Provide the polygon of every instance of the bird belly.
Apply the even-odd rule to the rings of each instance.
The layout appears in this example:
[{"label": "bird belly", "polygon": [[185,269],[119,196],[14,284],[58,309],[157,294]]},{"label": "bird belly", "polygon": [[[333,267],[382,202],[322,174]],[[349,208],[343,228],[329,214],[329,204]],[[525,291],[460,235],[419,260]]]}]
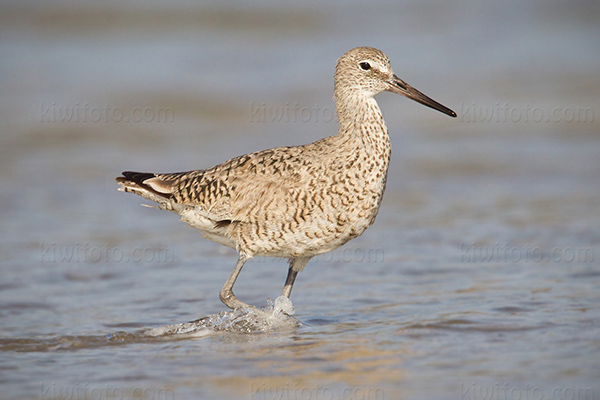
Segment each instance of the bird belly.
[{"label": "bird belly", "polygon": [[190,226],[199,230],[203,233],[203,237],[228,247],[236,249],[237,247],[235,242],[228,234],[227,227],[218,227],[216,221],[203,215],[194,208],[188,208],[179,212],[182,221],[188,223]]}]

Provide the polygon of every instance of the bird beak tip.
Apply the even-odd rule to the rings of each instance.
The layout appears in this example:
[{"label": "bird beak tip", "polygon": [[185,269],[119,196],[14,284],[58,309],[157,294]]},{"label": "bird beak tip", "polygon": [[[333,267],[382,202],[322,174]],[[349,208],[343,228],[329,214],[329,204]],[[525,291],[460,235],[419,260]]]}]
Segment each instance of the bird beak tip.
[{"label": "bird beak tip", "polygon": [[389,84],[389,91],[402,95],[421,104],[441,112],[453,118],[457,118],[457,114],[452,110],[422,93],[399,78],[395,74],[392,81]]}]

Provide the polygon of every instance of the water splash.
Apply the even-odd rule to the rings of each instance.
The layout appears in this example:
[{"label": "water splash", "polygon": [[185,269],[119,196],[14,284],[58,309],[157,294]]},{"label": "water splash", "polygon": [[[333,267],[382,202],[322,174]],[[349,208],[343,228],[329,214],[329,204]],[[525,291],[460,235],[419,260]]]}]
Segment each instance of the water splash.
[{"label": "water splash", "polygon": [[144,335],[153,337],[175,335],[183,335],[187,337],[201,337],[210,336],[225,332],[242,334],[271,332],[295,328],[301,323],[292,316],[294,312],[293,304],[289,298],[281,296],[274,300],[267,299],[267,306],[260,309],[253,307],[241,308],[229,311],[224,311],[190,322],[163,326],[145,331]]}]

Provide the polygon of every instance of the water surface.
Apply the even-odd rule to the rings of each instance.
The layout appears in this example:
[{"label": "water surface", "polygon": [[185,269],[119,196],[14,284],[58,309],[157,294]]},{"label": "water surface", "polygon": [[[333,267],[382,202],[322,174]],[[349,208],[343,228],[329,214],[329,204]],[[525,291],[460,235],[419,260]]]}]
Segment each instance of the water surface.
[{"label": "water surface", "polygon": [[[200,398],[307,399],[600,399],[600,295],[600,163],[597,38],[600,25],[596,3],[507,2],[493,6],[469,1],[447,3],[406,1],[371,7],[359,2],[281,6],[262,1],[253,5],[112,3],[63,2],[50,5],[34,2],[7,2],[0,18],[0,198],[2,278],[0,282],[0,382],[6,399],[196,399]],[[236,253],[205,240],[171,214],[138,206],[144,199],[118,192],[113,178],[123,170],[173,171],[207,167],[239,154],[274,146],[306,143],[334,133],[332,77],[336,59],[348,49],[367,44],[386,51],[399,77],[458,112],[454,120],[400,97],[382,93],[378,98],[392,135],[393,155],[387,190],[377,222],[364,235],[335,252],[315,258],[298,277],[292,298],[298,325],[249,334],[225,332],[204,337],[148,337],[145,331],[224,312],[217,294],[234,266]],[[261,307],[279,295],[287,270],[285,261],[259,258],[247,263],[235,287],[238,298]]]}]

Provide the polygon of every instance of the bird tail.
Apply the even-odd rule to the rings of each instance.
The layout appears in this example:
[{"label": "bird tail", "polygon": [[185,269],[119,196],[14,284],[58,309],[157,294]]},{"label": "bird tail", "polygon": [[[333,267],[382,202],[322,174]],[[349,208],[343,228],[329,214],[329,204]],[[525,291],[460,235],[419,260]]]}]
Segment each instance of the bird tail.
[{"label": "bird tail", "polygon": [[159,208],[164,209],[171,210],[172,206],[171,199],[173,190],[172,181],[163,179],[160,174],[125,171],[121,177],[117,177],[116,180],[121,187],[118,190],[123,192],[134,193],[144,198],[159,204]]}]

